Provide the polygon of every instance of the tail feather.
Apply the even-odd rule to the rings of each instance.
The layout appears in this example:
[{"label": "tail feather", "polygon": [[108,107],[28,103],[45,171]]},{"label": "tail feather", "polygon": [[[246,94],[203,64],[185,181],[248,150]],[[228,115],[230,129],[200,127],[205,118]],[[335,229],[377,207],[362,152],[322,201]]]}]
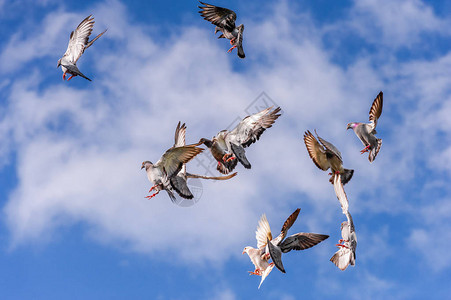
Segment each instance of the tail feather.
[{"label": "tail feather", "polygon": [[380,150],[382,143],[382,139],[377,139],[377,143],[376,147],[372,147],[371,151],[369,151],[369,155],[368,158],[371,164],[373,162],[377,155]]},{"label": "tail feather", "polygon": [[243,59],[245,58],[245,54],[242,46],[241,45],[237,47],[237,53],[238,57]]},{"label": "tail feather", "polygon": [[81,72],[76,65],[63,65],[69,72],[71,74],[82,77],[90,81],[92,81],[82,73]]},{"label": "tail feather", "polygon": [[350,181],[353,175],[354,171],[355,170],[349,169],[344,169],[344,171],[341,175],[341,180],[343,185],[344,185]]},{"label": "tail feather", "polygon": [[244,148],[238,145],[231,143],[231,148],[233,152],[236,156],[240,162],[245,168],[249,169],[251,168],[251,164],[250,163],[245,155],[245,151]]}]

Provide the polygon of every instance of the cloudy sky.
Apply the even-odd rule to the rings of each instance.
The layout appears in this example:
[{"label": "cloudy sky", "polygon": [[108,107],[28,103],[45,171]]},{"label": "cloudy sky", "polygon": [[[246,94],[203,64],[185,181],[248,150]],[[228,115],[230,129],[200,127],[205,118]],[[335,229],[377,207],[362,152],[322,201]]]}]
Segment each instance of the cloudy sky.
[{"label": "cloudy sky", "polygon": [[[245,24],[244,40],[245,60],[226,52],[231,45],[214,37],[214,27],[199,16],[196,1],[83,1],[0,1],[0,194],[1,212],[0,235],[0,288],[3,299],[153,299],[268,299],[329,298],[346,293],[351,299],[374,298],[385,299],[446,298],[450,295],[451,265],[451,131],[451,5],[448,1],[391,0],[331,1],[215,1],[238,12],[238,24]],[[150,185],[141,166],[143,160],[156,161],[173,142],[173,133],[178,121],[187,123],[187,143],[196,142],[201,137],[209,138],[261,107],[273,103],[282,107],[284,115],[246,152],[253,169],[237,168],[238,176],[226,182],[201,181],[196,204],[186,207],[174,205],[164,192],[149,201],[144,198]],[[357,265],[341,272],[329,260],[340,237],[340,223],[345,220],[326,173],[317,169],[311,161],[302,140],[304,130],[314,130],[341,150],[345,167],[355,170],[353,179],[345,186],[358,235]],[[259,217],[265,212],[274,232],[280,229],[286,217],[300,206],[302,212],[290,232],[312,232],[328,234],[330,238],[312,249],[284,255],[285,275],[275,269],[258,291],[259,277],[247,275],[254,268],[247,256],[241,254],[245,246],[256,246],[255,231]],[[95,18],[94,34],[109,29],[77,63],[80,69],[92,82],[77,77],[64,83],[56,63],[66,49],[70,32],[91,13]],[[381,151],[373,164],[359,154],[362,144],[345,125],[352,121],[367,121],[370,104],[381,89],[384,93],[384,110],[378,124],[378,136],[384,140]],[[207,155],[203,154],[187,166],[190,172],[217,174]]]}]

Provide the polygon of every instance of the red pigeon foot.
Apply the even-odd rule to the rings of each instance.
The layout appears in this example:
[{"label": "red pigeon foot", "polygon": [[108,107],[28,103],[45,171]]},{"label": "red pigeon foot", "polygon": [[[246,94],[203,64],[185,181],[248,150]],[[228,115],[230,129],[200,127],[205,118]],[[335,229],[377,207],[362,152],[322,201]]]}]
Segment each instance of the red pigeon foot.
[{"label": "red pigeon foot", "polygon": [[234,46],[230,48],[227,52],[229,53],[238,46],[234,45]]}]

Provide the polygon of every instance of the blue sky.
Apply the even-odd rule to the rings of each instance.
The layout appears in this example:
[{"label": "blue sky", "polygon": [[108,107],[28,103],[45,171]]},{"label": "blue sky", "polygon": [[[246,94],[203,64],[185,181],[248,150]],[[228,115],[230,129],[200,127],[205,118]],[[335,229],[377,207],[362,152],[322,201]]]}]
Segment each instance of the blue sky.
[{"label": "blue sky", "polygon": [[[226,52],[230,44],[213,36],[214,27],[198,16],[197,1],[129,1],[0,1],[0,141],[0,198],[2,209],[0,227],[0,288],[3,299],[247,299],[292,299],[305,298],[328,299],[347,293],[347,298],[409,299],[449,297],[451,274],[451,190],[450,186],[451,162],[451,76],[450,29],[451,4],[445,1],[402,0],[320,1],[218,1],[213,3],[236,10],[239,24],[245,23],[244,42],[245,60]],[[226,182],[202,182],[202,197],[191,207],[175,206],[164,193],[149,201],[144,198],[150,185],[140,167],[143,160],[156,161],[171,144],[177,121],[187,123],[187,143],[211,137],[263,102],[258,96],[263,92],[283,109],[283,115],[247,152],[253,169],[237,168],[238,176]],[[303,131],[316,129],[321,136],[341,149],[345,167],[355,169],[354,178],[345,186],[358,237],[356,266],[341,272],[329,260],[340,237],[340,223],[345,220],[326,174],[317,169],[310,160],[302,140]],[[285,275],[274,269],[258,291],[259,278],[247,274],[254,268],[247,256],[241,254],[245,246],[256,246],[255,231],[259,217],[265,212],[274,233],[284,221],[298,206],[302,210],[290,233],[303,231],[330,234],[330,238],[312,249],[284,255]],[[94,35],[109,29],[78,61],[79,69],[94,81],[76,78],[64,83],[56,63],[66,49],[70,32],[90,13],[95,17]],[[381,151],[373,164],[358,152],[363,147],[353,133],[344,129],[349,121],[367,121],[370,104],[381,89],[384,93],[384,110],[378,124],[378,136],[384,140]],[[187,170],[199,173],[208,172],[194,160]]]}]

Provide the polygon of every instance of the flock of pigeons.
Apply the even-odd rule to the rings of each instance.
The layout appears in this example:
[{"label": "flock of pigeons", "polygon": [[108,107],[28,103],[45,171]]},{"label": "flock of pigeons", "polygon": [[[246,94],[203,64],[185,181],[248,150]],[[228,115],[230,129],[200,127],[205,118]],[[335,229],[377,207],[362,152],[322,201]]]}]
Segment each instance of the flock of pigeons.
[{"label": "flock of pigeons", "polygon": [[[193,199],[193,195],[187,184],[187,178],[196,178],[216,180],[226,180],[236,176],[237,172],[230,174],[239,163],[249,170],[251,165],[245,154],[245,148],[256,142],[265,130],[271,127],[280,115],[281,108],[270,107],[245,118],[232,130],[223,130],[211,139],[201,138],[197,144],[185,145],[186,125],[178,123],[175,132],[174,146],[167,150],[155,164],[150,161],[144,161],[141,168],[146,170],[148,179],[153,184],[148,193],[154,192],[145,198],[151,199],[164,189],[171,200],[175,202],[175,193],[186,199]],[[357,240],[353,220],[349,210],[349,203],[343,187],[352,178],[354,170],[344,168],[341,154],[336,147],[316,134],[316,138],[309,130],[304,135],[304,142],[310,157],[318,168],[325,171],[330,169],[332,175],[329,181],[333,184],[335,192],[347,221],[341,222],[341,233],[342,237],[336,245],[339,249],[330,259],[339,269],[344,270],[350,265],[355,265]],[[299,207],[285,221],[279,235],[273,239],[267,218],[264,214],[259,221],[256,232],[257,248],[245,247],[242,254],[247,253],[256,269],[249,274],[261,276],[261,281],[259,287],[275,266],[285,274],[285,270],[281,258],[283,253],[311,248],[329,237],[328,235],[302,232],[287,237],[287,232],[295,222],[300,212]],[[69,80],[76,76],[80,76],[90,81],[90,79],[81,73],[76,64],[81,56],[106,30],[89,41],[94,25],[94,19],[91,14],[81,22],[71,34],[68,47],[62,58],[58,60],[58,66],[62,68],[64,81],[69,73]],[[215,35],[219,30],[222,34],[217,38],[228,38],[232,46],[228,52],[236,48],[240,59],[245,57],[242,44],[244,25],[235,26],[236,14],[231,10],[200,2],[204,6],[199,6],[201,16],[215,25]],[[375,136],[377,123],[382,111],[384,93],[380,92],[374,100],[369,113],[369,123],[350,122],[346,129],[352,129],[365,147],[360,154],[368,152],[368,161],[373,162],[379,152],[382,141]],[[225,176],[211,177],[188,173],[185,165],[203,151],[202,144],[208,148],[217,162],[217,170]]]}]

